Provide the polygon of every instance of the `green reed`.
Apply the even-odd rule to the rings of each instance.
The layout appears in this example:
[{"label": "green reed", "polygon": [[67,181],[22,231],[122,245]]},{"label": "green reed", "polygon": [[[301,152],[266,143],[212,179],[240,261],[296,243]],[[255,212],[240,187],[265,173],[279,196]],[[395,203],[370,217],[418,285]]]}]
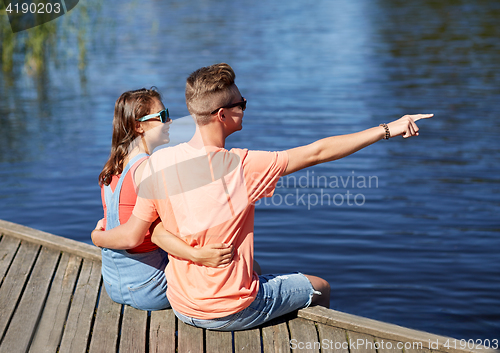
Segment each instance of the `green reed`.
[{"label": "green reed", "polygon": [[24,69],[31,75],[36,75],[47,69],[48,64],[51,60],[55,62],[78,60],[77,66],[80,71],[86,68],[87,45],[89,40],[87,30],[98,17],[100,6],[97,0],[80,0],[77,6],[66,14],[56,19],[33,28],[16,33],[12,32],[4,4],[0,1],[0,43],[1,65],[3,71],[8,74],[17,68]]}]

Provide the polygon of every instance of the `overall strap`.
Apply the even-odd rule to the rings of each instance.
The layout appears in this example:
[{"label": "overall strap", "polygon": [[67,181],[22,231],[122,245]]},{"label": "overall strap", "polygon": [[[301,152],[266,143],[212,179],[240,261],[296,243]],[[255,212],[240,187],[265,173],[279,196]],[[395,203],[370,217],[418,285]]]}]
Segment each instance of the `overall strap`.
[{"label": "overall strap", "polygon": [[117,194],[117,190],[118,192],[118,196],[121,189],[121,188],[126,175],[128,172],[133,166],[136,163],[141,159],[145,157],[148,157],[149,155],[145,153],[140,153],[134,157],[128,162],[123,171],[118,182],[113,194]]},{"label": "overall strap", "polygon": [[148,154],[144,153],[140,153],[131,159],[127,164],[122,172],[114,191],[113,192],[110,185],[104,185],[104,191],[105,201],[107,209],[107,218],[108,220],[111,213],[118,215],[119,209],[119,201],[121,188],[126,175],[131,168],[140,160],[149,156]]}]

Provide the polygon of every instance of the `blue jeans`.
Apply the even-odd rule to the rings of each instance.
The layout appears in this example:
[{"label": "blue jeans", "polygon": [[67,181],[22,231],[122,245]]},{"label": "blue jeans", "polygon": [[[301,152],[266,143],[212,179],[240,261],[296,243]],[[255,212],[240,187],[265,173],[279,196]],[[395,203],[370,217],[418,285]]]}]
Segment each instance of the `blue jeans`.
[{"label": "blue jeans", "polygon": [[309,306],[311,302],[313,294],[318,293],[313,288],[310,282],[303,274],[295,273],[296,274],[278,275],[263,275],[259,276],[259,291],[254,301],[246,308],[234,314],[225,317],[207,320],[188,317],[175,311],[176,316],[182,321],[193,326],[212,330],[225,331],[231,331],[249,329],[260,325],[275,318],[286,314],[295,310]]},{"label": "blue jeans", "polygon": [[167,282],[164,271],[168,261],[167,253],[160,249],[145,253],[131,254],[123,250],[114,250],[102,248],[102,272],[104,284],[107,292],[111,299],[116,302],[122,304],[126,304],[141,310],[158,310],[170,307],[166,294],[167,286]]}]

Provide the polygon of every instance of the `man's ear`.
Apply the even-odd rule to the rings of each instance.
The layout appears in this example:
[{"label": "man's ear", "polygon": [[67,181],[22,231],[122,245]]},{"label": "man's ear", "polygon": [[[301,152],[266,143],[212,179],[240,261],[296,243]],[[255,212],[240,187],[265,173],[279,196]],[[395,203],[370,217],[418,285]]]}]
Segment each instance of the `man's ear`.
[{"label": "man's ear", "polygon": [[225,122],[225,116],[223,112],[224,112],[224,108],[223,108],[219,109],[219,110],[216,115],[217,115],[217,119],[221,122]]}]

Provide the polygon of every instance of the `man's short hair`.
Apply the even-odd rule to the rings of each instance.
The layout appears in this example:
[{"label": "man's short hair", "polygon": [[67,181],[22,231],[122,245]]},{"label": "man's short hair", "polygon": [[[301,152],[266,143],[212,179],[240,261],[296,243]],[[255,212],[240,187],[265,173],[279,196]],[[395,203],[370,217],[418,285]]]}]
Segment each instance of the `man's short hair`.
[{"label": "man's short hair", "polygon": [[191,115],[195,118],[198,125],[205,125],[209,123],[211,119],[211,112],[222,106],[230,104],[233,95],[232,90],[235,80],[235,74],[231,66],[225,63],[221,63],[205,67],[203,67],[195,71],[187,78],[185,94],[187,107]]}]

